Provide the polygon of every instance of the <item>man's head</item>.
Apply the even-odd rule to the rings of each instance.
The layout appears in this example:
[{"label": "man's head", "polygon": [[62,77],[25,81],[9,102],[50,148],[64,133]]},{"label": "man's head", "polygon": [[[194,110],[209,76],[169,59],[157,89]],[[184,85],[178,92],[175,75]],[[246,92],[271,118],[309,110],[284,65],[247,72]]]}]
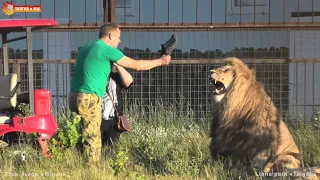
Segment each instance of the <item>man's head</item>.
[{"label": "man's head", "polygon": [[120,30],[118,25],[114,23],[109,23],[102,25],[100,29],[99,35],[99,39],[101,39],[109,45],[116,48],[119,44],[121,42],[120,39]]}]

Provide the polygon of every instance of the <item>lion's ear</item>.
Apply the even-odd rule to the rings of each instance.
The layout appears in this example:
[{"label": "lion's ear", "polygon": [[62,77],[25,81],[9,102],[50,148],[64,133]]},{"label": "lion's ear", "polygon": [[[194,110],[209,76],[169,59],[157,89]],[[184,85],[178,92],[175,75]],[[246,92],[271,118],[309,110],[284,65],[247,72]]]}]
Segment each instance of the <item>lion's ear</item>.
[{"label": "lion's ear", "polygon": [[228,64],[229,65],[223,66],[223,70],[227,71],[225,70],[231,70],[232,68],[232,66]]},{"label": "lion's ear", "polygon": [[227,65],[228,66],[232,66],[233,64],[233,58],[228,57],[230,58],[225,58],[224,60]]},{"label": "lion's ear", "polygon": [[229,58],[225,58],[224,60],[228,65],[233,66],[243,66],[244,64],[239,58],[233,57],[227,57]]}]

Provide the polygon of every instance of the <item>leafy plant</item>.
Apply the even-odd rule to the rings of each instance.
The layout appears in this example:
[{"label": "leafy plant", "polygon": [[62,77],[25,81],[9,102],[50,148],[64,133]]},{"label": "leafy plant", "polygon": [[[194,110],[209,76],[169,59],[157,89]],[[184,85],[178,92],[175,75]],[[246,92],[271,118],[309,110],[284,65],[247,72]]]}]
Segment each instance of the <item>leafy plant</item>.
[{"label": "leafy plant", "polygon": [[[8,110],[8,115],[12,120],[14,117],[18,117],[20,118],[18,122],[23,125],[24,123],[24,119],[27,117],[32,115],[29,104],[22,103],[18,103],[16,107],[9,111]],[[39,134],[35,132],[30,134],[22,133],[23,132],[19,132],[16,134],[19,141],[17,142],[21,142],[21,140],[22,140],[26,142],[34,142],[38,139],[39,135]]]},{"label": "leafy plant", "polygon": [[110,150],[114,149],[113,150],[117,149],[116,155],[111,157],[110,158],[108,162],[110,163],[108,163],[112,170],[114,176],[127,177],[127,178],[132,179],[142,180],[145,178],[143,172],[142,168],[139,166],[133,165],[131,164],[132,162],[130,155],[130,148],[124,144],[121,145],[117,145],[117,146],[118,147],[109,149]]},{"label": "leafy plant", "polygon": [[117,154],[115,159],[111,159],[109,162],[112,169],[113,169],[114,175],[115,176],[119,175],[122,171],[123,172],[125,164],[128,160],[129,159],[128,156],[128,149],[126,149],[122,148]]},{"label": "leafy plant", "polygon": [[76,148],[78,144],[81,140],[81,129],[80,122],[81,118],[79,115],[71,114],[73,115],[66,119],[60,124],[60,126],[56,134],[52,137],[51,142],[52,140],[52,145],[49,146],[51,153],[59,158],[61,158],[62,154],[61,154],[63,149],[74,148]]},{"label": "leafy plant", "polygon": [[32,113],[30,111],[30,106],[27,104],[23,103],[19,103],[13,110],[9,111],[9,117],[12,118],[18,116],[22,119],[23,119],[28,116],[32,115]]}]

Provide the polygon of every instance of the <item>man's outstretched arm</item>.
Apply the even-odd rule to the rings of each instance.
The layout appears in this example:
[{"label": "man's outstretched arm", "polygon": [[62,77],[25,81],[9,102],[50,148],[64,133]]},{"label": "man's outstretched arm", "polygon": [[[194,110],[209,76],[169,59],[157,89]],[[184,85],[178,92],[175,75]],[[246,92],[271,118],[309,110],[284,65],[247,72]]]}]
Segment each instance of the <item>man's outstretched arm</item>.
[{"label": "man's outstretched arm", "polygon": [[123,67],[133,69],[137,71],[142,71],[149,70],[156,67],[160,66],[164,66],[169,64],[171,60],[171,56],[162,56],[162,57],[158,59],[148,60],[135,60],[129,57],[125,56],[124,55],[117,63],[117,64]]}]

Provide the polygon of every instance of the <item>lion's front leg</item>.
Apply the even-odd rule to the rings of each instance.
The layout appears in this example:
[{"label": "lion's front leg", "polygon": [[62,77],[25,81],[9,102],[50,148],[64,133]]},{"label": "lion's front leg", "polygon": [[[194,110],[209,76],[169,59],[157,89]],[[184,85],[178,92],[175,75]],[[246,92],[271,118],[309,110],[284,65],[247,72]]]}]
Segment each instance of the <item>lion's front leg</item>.
[{"label": "lion's front leg", "polygon": [[216,160],[217,161],[220,158],[225,158],[229,156],[231,154],[227,152],[226,152],[219,148],[218,147],[216,141],[216,139],[212,138],[211,140],[209,149],[210,149],[211,160],[211,164],[214,164]]},{"label": "lion's front leg", "polygon": [[213,116],[210,129],[210,134],[211,140],[209,150],[210,148],[211,161],[213,164],[216,159],[217,159],[219,154],[218,155],[218,150],[216,142],[217,134],[216,134],[219,124],[220,117],[219,114],[218,105],[216,104],[217,108],[216,106],[214,110],[213,111]]},{"label": "lion's front leg", "polygon": [[259,153],[255,156],[253,157],[251,161],[253,168],[257,170],[257,171],[261,171],[265,172],[265,167],[267,163],[269,158],[269,154],[270,154],[268,150],[266,150],[264,151]]},{"label": "lion's front leg", "polygon": [[214,142],[212,141],[214,140],[211,140],[210,147],[209,146],[211,158],[211,164],[215,164],[214,163],[216,160],[218,156],[217,150]]}]

